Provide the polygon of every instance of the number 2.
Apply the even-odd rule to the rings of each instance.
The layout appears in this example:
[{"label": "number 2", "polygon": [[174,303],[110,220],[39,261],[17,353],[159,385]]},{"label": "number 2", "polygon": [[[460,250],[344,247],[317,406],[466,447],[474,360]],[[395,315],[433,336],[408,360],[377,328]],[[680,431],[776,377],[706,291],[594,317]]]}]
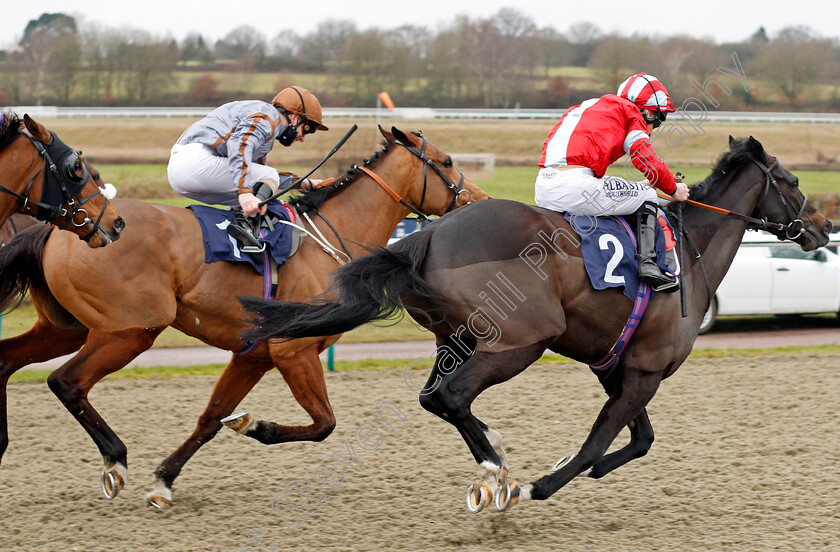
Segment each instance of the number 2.
[{"label": "number 2", "polygon": [[614,247],[615,251],[607,264],[604,279],[605,283],[618,284],[625,284],[625,277],[613,273],[617,267],[624,253],[623,247],[618,239],[613,234],[602,234],[599,239],[599,246],[601,250],[608,250],[611,243]]}]

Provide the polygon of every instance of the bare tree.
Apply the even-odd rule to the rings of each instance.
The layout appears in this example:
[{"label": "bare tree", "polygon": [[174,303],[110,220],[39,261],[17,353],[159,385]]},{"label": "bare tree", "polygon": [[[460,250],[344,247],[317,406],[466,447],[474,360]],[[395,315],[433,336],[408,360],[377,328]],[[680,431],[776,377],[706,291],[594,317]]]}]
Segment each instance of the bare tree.
[{"label": "bare tree", "polygon": [[299,55],[301,38],[293,29],[287,29],[278,33],[270,42],[268,46],[268,53],[286,63],[290,63],[293,59]]},{"label": "bare tree", "polygon": [[589,61],[588,66],[597,70],[600,77],[606,81],[610,90],[616,90],[619,84],[631,74],[639,71],[650,55],[650,44],[648,38],[637,36],[627,38],[615,35],[610,35],[603,39],[597,47]]},{"label": "bare tree", "polygon": [[650,67],[642,65],[640,69],[654,74],[665,83],[673,97],[679,97],[691,92],[690,82],[693,77],[703,77],[704,73],[709,73],[724,62],[712,43],[685,36],[674,36],[666,39],[653,46],[652,63]]},{"label": "bare tree", "polygon": [[384,33],[376,30],[371,30],[354,34],[347,39],[339,57],[339,61],[342,73],[347,76],[352,92],[357,102],[363,102],[367,99],[373,99],[384,88],[390,63],[389,62]]},{"label": "bare tree", "polygon": [[545,27],[537,30],[531,42],[533,46],[533,56],[537,63],[543,67],[544,71],[544,77],[549,78],[551,68],[564,66],[570,63],[573,57],[572,47],[568,40],[560,33],[553,28],[549,27]]},{"label": "bare tree", "polygon": [[182,41],[180,45],[180,58],[181,62],[196,61],[203,63],[208,63],[214,60],[214,55],[201,34],[195,33],[189,33]]},{"label": "bare tree", "polygon": [[572,44],[574,53],[572,63],[576,66],[586,66],[594,52],[599,42],[602,40],[603,34],[597,26],[589,22],[579,22],[570,26],[566,34],[569,41]]},{"label": "bare tree", "polygon": [[466,79],[463,68],[465,64],[460,48],[462,38],[456,26],[438,32],[433,38],[431,38],[425,58],[426,62],[424,96],[428,97],[431,105],[439,105],[444,98],[452,104],[459,105],[466,91],[465,84]]},{"label": "bare tree", "polygon": [[41,105],[46,94],[47,85],[55,89],[63,100],[67,100],[78,72],[80,57],[80,48],[77,27],[74,18],[61,13],[44,13],[36,20],[29,20],[20,43],[28,72],[32,95],[37,105]]},{"label": "bare tree", "polygon": [[831,43],[818,37],[808,27],[789,27],[782,30],[770,44],[760,52],[757,61],[761,74],[773,82],[786,99],[797,105],[802,104],[805,99],[805,92],[808,86],[833,73],[836,61]]},{"label": "bare tree", "polygon": [[246,63],[257,64],[261,62],[265,56],[267,48],[265,36],[255,28],[247,25],[238,27],[231,31],[220,41],[216,45],[216,54],[223,59],[238,60],[242,61]]},{"label": "bare tree", "polygon": [[163,95],[174,85],[174,77],[172,73],[180,56],[174,40],[157,40],[145,31],[124,30],[120,32],[118,40],[109,53],[110,68],[119,75],[115,85],[121,85],[128,100],[142,105],[147,103],[154,97]]},{"label": "bare tree", "polygon": [[347,40],[357,32],[354,22],[343,20],[328,20],[318,24],[315,31],[305,36],[302,41],[300,52],[302,59],[310,64],[313,69],[322,71],[326,69],[328,63],[338,58]]}]

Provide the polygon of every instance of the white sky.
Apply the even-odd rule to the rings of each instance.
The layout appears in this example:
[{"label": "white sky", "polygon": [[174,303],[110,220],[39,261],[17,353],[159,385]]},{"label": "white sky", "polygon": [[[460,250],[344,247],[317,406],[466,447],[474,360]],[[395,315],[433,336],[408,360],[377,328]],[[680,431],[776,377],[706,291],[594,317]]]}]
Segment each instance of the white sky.
[{"label": "white sky", "polygon": [[424,25],[433,31],[462,13],[474,18],[491,16],[503,7],[513,7],[534,19],[540,27],[550,26],[563,33],[574,23],[585,21],[594,23],[605,33],[660,35],[686,34],[698,38],[707,37],[719,42],[743,40],[763,24],[770,36],[789,25],[807,25],[824,37],[838,37],[837,16],[840,11],[835,3],[824,0],[797,0],[794,8],[786,3],[783,8],[770,0],[755,1],[711,0],[656,2],[639,2],[634,0],[566,3],[555,0],[319,0],[309,1],[275,0],[271,1],[251,0],[244,2],[209,0],[142,0],[138,2],[124,2],[117,0],[40,0],[36,2],[9,0],[2,9],[3,28],[10,33],[0,37],[0,48],[14,47],[29,20],[38,18],[42,13],[63,12],[112,28],[129,27],[148,31],[158,36],[171,36],[179,40],[191,32],[199,32],[211,43],[240,25],[253,25],[270,40],[282,30],[293,28],[302,35],[315,29],[318,23],[328,19],[351,20],[362,30],[370,28],[390,29],[405,24]]}]

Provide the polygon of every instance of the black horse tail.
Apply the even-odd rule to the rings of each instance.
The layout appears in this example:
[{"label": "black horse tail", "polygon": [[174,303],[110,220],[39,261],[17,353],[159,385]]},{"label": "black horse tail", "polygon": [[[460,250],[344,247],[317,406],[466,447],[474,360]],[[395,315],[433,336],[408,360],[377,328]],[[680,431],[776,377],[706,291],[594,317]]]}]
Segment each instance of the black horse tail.
[{"label": "black horse tail", "polygon": [[436,302],[427,283],[420,277],[420,270],[435,229],[435,224],[402,239],[391,247],[377,250],[370,254],[352,261],[334,272],[331,289],[315,299],[313,303],[279,302],[241,295],[239,299],[246,311],[253,313],[250,318],[253,327],[242,334],[242,339],[259,340],[278,337],[295,338],[336,335],[353,329],[368,322],[390,318],[403,310],[405,299],[410,298],[413,304],[418,301],[432,308]]},{"label": "black horse tail", "polygon": [[45,282],[42,264],[44,247],[53,227],[49,225],[40,225],[26,229],[18,234],[9,242],[0,248],[0,313],[6,313],[17,307],[23,299],[30,286],[43,286]]}]

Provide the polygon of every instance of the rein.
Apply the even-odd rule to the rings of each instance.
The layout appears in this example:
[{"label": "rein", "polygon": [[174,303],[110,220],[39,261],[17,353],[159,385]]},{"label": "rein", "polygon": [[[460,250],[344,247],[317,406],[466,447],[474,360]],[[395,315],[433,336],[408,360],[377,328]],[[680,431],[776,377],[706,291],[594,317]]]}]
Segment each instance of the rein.
[{"label": "rein", "polygon": [[[109,199],[103,196],[105,202],[95,223],[89,216],[83,205],[101,193],[101,189],[77,202],[67,185],[68,178],[61,173],[49,153],[45,144],[33,136],[25,129],[21,129],[20,133],[27,137],[39,153],[44,159],[45,166],[49,172],[44,175],[42,183],[42,198],[49,185],[57,185],[66,201],[66,207],[61,205],[57,206],[39,201],[32,200],[28,197],[31,189],[41,170],[31,179],[22,195],[1,185],[0,191],[17,197],[21,202],[16,212],[24,214],[30,204],[38,207],[39,211],[35,216],[40,220],[52,222],[57,218],[66,217],[67,221],[60,229],[66,229],[72,221],[74,226],[81,228],[89,223],[93,224],[91,231],[81,239],[88,242],[99,229],[101,220],[104,215]],[[85,167],[80,184],[85,184],[92,178]],[[75,218],[78,213],[84,213],[84,220],[80,223],[76,223]],[[53,137],[53,147],[57,147],[55,134],[51,133]],[[47,212],[46,216],[40,213]]]},{"label": "rein", "polygon": [[[783,224],[770,221],[765,217],[760,219],[725,209],[689,199],[685,200],[684,203],[724,215],[728,215],[750,223],[749,229],[762,230],[773,229],[784,233],[787,239],[793,240],[800,236],[804,229],[804,223],[800,218],[808,199],[803,193],[803,201],[794,218],[789,224]],[[787,209],[788,204],[771,173],[772,169],[778,165],[778,158],[774,159],[773,163],[768,167],[749,154],[748,159],[758,166],[765,176],[765,185],[758,203],[763,202],[771,186],[774,188],[783,206]],[[658,194],[662,198],[671,199],[668,195]],[[795,234],[791,235],[794,230]]]},{"label": "rein", "polygon": [[[773,229],[783,233],[787,239],[793,240],[800,236],[804,230],[804,223],[800,218],[807,202],[807,196],[803,195],[802,203],[791,223],[785,224],[770,221],[765,217],[759,219],[729,210],[688,199],[682,202],[717,213],[733,217],[748,222],[748,229],[761,230]],[[707,297],[706,305],[704,312],[709,309],[712,299],[712,295],[708,277],[701,254],[683,225],[682,216],[682,205],[676,210],[677,226],[677,233],[680,237],[680,247],[679,254],[682,258],[682,237],[686,240],[699,264],[703,274]],[[757,205],[761,204],[765,199],[771,186],[776,192],[783,206],[787,211],[788,204],[771,172],[778,164],[778,158],[774,158],[773,163],[767,166],[748,153],[747,157],[765,174],[765,184]],[[681,316],[686,318],[685,289],[681,282]],[[668,195],[657,193],[661,197],[671,199]],[[681,178],[680,172],[676,177]]]}]

